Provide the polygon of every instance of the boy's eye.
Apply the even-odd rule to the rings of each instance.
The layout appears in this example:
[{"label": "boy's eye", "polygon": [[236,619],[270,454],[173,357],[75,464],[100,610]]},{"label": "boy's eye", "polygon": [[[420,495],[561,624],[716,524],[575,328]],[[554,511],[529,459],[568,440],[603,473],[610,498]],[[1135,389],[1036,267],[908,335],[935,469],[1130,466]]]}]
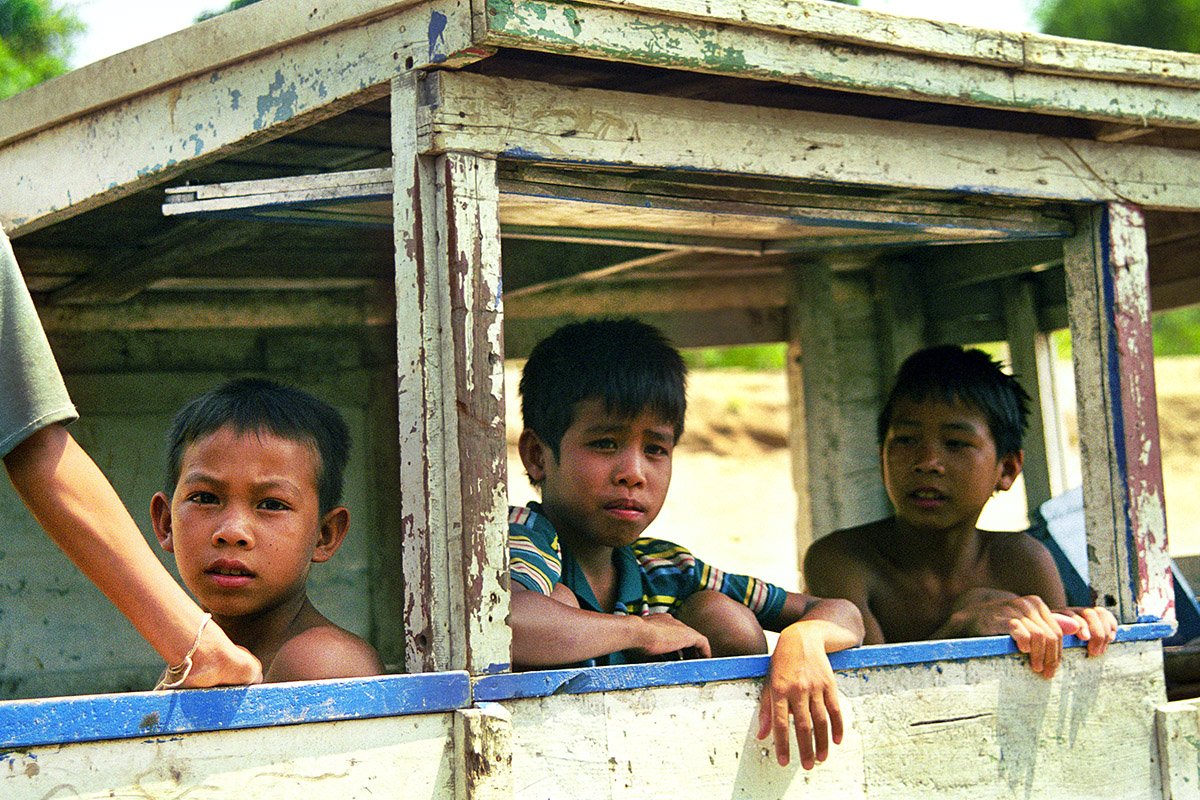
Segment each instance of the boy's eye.
[{"label": "boy's eye", "polygon": [[259,508],[270,511],[279,511],[286,510],[290,507],[287,504],[280,500],[271,498],[273,499],[265,499],[259,503]]},{"label": "boy's eye", "polygon": [[194,492],[186,498],[188,502],[190,502],[201,505],[213,504],[217,503],[217,499],[215,495],[208,492]]},{"label": "boy's eye", "polygon": [[659,457],[670,455],[670,451],[665,447],[661,445],[649,445],[644,449],[647,455]]},{"label": "boy's eye", "polygon": [[969,447],[970,443],[963,440],[948,440],[946,443],[946,447],[951,450],[960,450]]},{"label": "boy's eye", "polygon": [[617,448],[617,443],[614,439],[608,438],[601,438],[603,439],[592,440],[588,445],[591,449],[605,451],[615,451]]},{"label": "boy's eye", "polygon": [[915,441],[915,437],[905,434],[898,434],[892,436],[890,441],[894,444],[901,445],[907,445],[911,444]]}]

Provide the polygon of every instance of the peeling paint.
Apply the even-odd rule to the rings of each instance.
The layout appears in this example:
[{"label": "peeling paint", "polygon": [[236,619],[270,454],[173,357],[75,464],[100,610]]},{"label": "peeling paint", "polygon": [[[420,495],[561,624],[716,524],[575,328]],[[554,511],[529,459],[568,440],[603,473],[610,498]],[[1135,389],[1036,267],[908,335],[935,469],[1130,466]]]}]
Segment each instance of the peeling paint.
[{"label": "peeling paint", "polygon": [[294,116],[297,110],[298,96],[297,87],[295,83],[285,86],[286,82],[282,71],[276,70],[274,78],[268,88],[267,94],[257,97],[257,115],[253,124],[255,130],[260,130],[287,120]]}]

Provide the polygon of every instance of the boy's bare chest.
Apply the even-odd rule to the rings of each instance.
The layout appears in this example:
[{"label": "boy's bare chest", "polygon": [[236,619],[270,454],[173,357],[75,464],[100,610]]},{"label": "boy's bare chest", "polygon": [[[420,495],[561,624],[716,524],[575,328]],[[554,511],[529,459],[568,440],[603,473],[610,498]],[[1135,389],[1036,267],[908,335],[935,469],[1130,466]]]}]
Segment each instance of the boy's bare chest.
[{"label": "boy's bare chest", "polygon": [[962,596],[970,590],[980,588],[999,588],[993,571],[984,563],[972,569],[949,575],[940,575],[931,570],[895,571],[885,576],[870,598],[871,611],[880,625],[886,641],[891,642],[915,641],[927,639],[950,618]]}]

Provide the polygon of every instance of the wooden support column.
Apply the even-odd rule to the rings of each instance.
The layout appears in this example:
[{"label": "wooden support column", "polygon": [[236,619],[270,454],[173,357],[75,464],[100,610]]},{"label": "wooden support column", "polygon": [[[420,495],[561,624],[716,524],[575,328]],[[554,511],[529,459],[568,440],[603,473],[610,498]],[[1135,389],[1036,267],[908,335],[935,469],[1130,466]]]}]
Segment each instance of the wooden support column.
[{"label": "wooden support column", "polygon": [[[879,345],[869,278],[860,269],[836,270],[829,259],[798,264],[788,271],[787,335],[789,346],[789,385],[793,424],[804,426],[803,449],[793,435],[794,472],[806,465],[804,476],[795,475],[796,492],[806,498],[811,529],[805,530],[805,518],[798,519],[798,551],[802,552],[812,540],[838,529],[871,521],[891,513],[882,485],[874,423],[880,400]],[[806,510],[804,498],[798,510],[803,514]]]},{"label": "wooden support column", "polygon": [[509,666],[506,510],[498,202],[494,160],[464,154],[425,155],[416,135],[423,81],[410,76],[396,81],[393,88],[394,211],[396,250],[398,389],[406,658],[408,671],[465,669],[473,673],[500,671]]},{"label": "wooden support column", "polygon": [[1123,623],[1148,618],[1174,619],[1173,596],[1167,547],[1154,377],[1145,232],[1141,211],[1133,206],[1107,203],[1081,212],[1077,235],[1066,242],[1064,251],[1076,376],[1090,580],[1098,604],[1111,607]]},{"label": "wooden support column", "polygon": [[1027,507],[1031,512],[1055,495],[1052,474],[1061,474],[1062,455],[1060,451],[1051,358],[1048,337],[1039,330],[1035,297],[1032,286],[1028,281],[1013,280],[1006,282],[1003,294],[1005,323],[1012,370],[1030,397],[1029,425],[1023,442],[1025,456],[1023,471]]},{"label": "wooden support column", "polygon": [[454,730],[456,757],[455,797],[459,800],[513,800],[514,778],[512,769],[513,749],[513,729],[511,713],[498,703],[482,703],[474,707],[455,711]]}]

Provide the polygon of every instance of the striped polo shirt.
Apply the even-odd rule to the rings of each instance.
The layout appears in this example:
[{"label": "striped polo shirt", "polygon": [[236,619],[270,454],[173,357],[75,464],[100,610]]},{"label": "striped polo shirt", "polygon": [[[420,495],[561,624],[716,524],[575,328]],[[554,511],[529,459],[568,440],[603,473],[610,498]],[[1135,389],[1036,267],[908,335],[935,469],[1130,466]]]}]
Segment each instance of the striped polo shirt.
[{"label": "striped polo shirt", "polygon": [[[787,592],[781,588],[748,576],[731,574],[706,564],[679,545],[645,536],[629,546],[614,549],[614,560],[617,571],[617,597],[613,613],[618,615],[668,613],[677,609],[695,592],[708,589],[717,590],[750,608],[764,626],[769,628],[783,608]],[[562,583],[574,592],[582,608],[603,613],[582,571],[569,552],[563,552],[553,525],[539,512],[538,503],[530,503],[529,507],[511,507],[509,517],[510,570],[512,578],[527,589],[549,595],[556,583]],[[593,661],[596,665],[626,663],[620,652]]]}]

